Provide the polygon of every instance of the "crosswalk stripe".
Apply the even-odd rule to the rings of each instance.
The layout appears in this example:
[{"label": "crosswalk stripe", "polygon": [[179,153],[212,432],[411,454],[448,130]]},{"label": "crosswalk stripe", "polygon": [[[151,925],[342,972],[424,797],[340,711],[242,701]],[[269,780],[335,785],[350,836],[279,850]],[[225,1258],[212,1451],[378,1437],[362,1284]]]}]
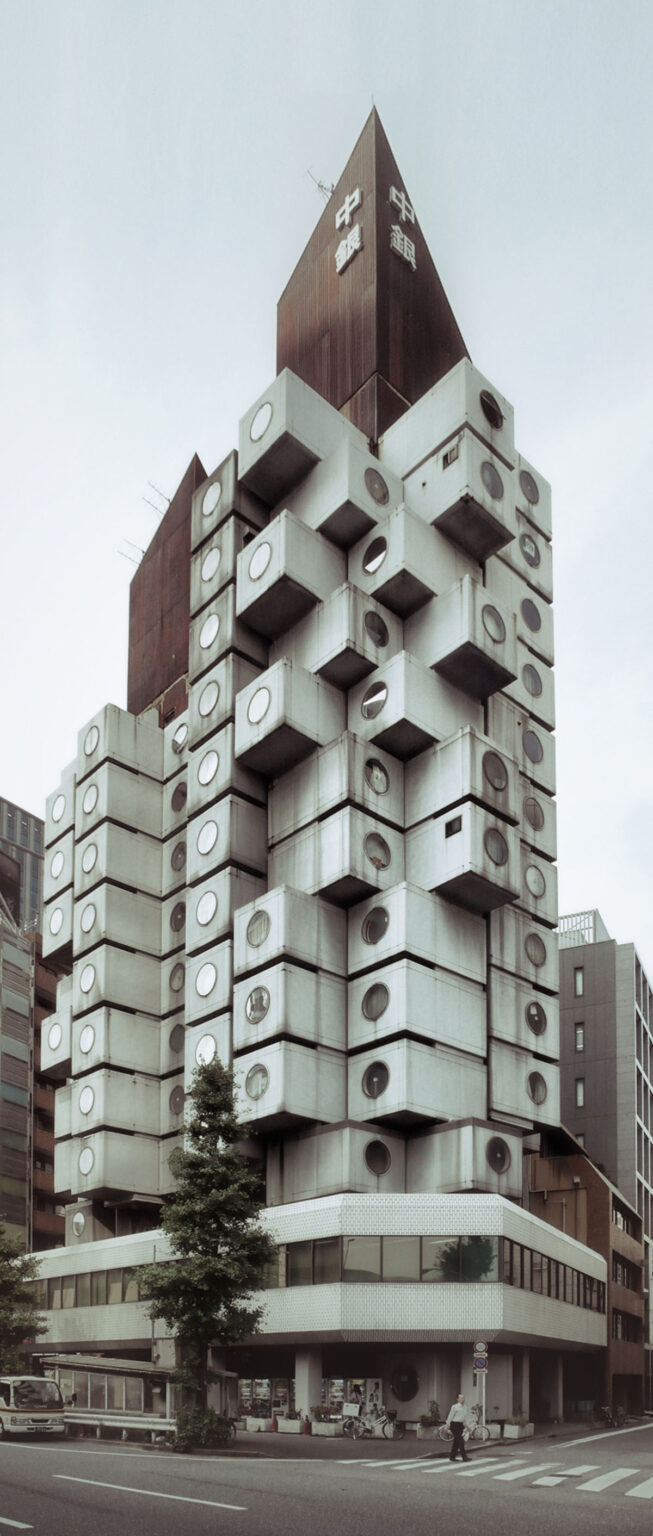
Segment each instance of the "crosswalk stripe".
[{"label": "crosswalk stripe", "polygon": [[382,1470],[405,1470],[414,1467],[422,1467],[424,1464],[424,1459],[419,1457],[414,1457],[409,1460],[377,1461],[365,1463],[364,1465],[373,1466]]},{"label": "crosswalk stripe", "polygon": [[615,1483],[624,1479],[630,1476],[636,1475],[639,1469],[635,1468],[625,1468],[621,1467],[602,1474],[586,1483],[581,1484],[577,1491],[594,1492],[599,1492]]},{"label": "crosswalk stripe", "polygon": [[[435,1466],[424,1465],[422,1468],[424,1475],[430,1475],[447,1472],[451,1473],[456,1472],[460,1476],[465,1474],[462,1469],[463,1464],[452,1463],[448,1458],[444,1461]],[[483,1462],[483,1469],[496,1466],[497,1462],[500,1462],[501,1458],[494,1457],[490,1458],[485,1458]]]},{"label": "crosswalk stripe", "polygon": [[[459,1476],[468,1478],[480,1475],[486,1471],[488,1464],[487,1460],[484,1460],[473,1467],[460,1472]],[[503,1466],[513,1467],[518,1464],[521,1468],[523,1465],[519,1457],[502,1462]],[[494,1476],[496,1474],[496,1460],[492,1458]],[[531,1467],[525,1467],[524,1471],[530,1471]],[[520,1472],[515,1475],[521,1475]]]},{"label": "crosswalk stripe", "polygon": [[560,1466],[559,1462],[554,1461],[552,1462],[546,1462],[535,1466],[529,1465],[524,1466],[514,1471],[498,1474],[495,1473],[495,1480],[503,1480],[510,1481],[520,1477],[543,1471],[552,1466]]},{"label": "crosswalk stripe", "polygon": [[625,1490],[625,1496],[630,1496],[649,1499],[653,1497],[653,1477],[650,1477],[642,1483],[637,1485],[633,1488]]},{"label": "crosswalk stripe", "polygon": [[561,1472],[554,1475],[546,1475],[534,1480],[536,1486],[555,1486],[573,1477],[585,1476],[590,1472],[596,1470],[599,1464],[587,1464],[565,1469]]}]

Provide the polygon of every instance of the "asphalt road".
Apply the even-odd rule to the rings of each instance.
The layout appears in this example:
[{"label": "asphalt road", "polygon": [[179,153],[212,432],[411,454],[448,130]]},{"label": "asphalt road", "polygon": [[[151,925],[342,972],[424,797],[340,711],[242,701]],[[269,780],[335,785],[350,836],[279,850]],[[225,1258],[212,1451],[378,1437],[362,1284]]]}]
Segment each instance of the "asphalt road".
[{"label": "asphalt road", "polygon": [[233,1455],[191,1457],[108,1444],[21,1442],[0,1442],[0,1531],[31,1530],[42,1536],[208,1536],[351,1536],[498,1536],[653,1536],[653,1424],[613,1433],[523,1442],[514,1447],[491,1444],[476,1451],[471,1466],[453,1465],[438,1451],[425,1453],[422,1442],[363,1442],[344,1448],[341,1441],[315,1443],[313,1456],[308,1447],[274,1445],[274,1455],[244,1442]]}]

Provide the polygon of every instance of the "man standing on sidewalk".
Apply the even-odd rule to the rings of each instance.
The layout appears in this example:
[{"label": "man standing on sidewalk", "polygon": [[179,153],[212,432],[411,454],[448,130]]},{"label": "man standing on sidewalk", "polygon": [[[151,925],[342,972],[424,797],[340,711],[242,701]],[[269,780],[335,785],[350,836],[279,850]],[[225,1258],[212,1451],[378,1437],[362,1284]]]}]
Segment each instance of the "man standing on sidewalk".
[{"label": "man standing on sidewalk", "polygon": [[455,1461],[459,1451],[464,1462],[470,1460],[467,1454],[463,1437],[465,1429],[469,1427],[470,1420],[463,1393],[459,1393],[456,1401],[451,1407],[447,1416],[446,1423],[447,1427],[451,1428],[453,1439],[449,1461]]}]

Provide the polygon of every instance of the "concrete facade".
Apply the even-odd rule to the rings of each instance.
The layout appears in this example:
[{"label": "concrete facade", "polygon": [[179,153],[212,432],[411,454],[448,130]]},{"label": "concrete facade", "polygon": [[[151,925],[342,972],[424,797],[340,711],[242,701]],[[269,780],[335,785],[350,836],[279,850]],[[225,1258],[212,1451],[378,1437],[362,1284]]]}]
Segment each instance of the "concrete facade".
[{"label": "concrete facade", "polygon": [[[99,1260],[107,1237],[128,1238],[155,1227],[158,1205],[170,1187],[168,1156],[183,1134],[184,1103],[197,1064],[218,1057],[232,1066],[247,1151],[260,1160],[280,1253],[260,1337],[228,1357],[254,1398],[283,1378],[286,1395],[363,1376],[391,1401],[410,1345],[401,1416],[414,1416],[439,1380],[443,1401],[470,1372],[470,1344],[479,1332],[504,1352],[501,1409],[525,1406],[531,1350],[553,1358],[559,1411],[562,1351],[594,1348],[605,1340],[605,1265],[520,1210],[522,1136],[559,1123],[550,487],[515,448],[513,407],[464,355],[372,445],[350,419],[286,367],[243,415],[238,448],[193,491],[188,517],[190,547],[188,669],[174,679],[169,657],[138,662],[160,690],[137,717],[109,705],[81,728],[76,755],[47,805],[46,936],[51,955],[72,947],[73,968],[42,1046],[49,1070],[56,1075],[56,1180],[69,1209],[59,1279]],[[342,224],[349,210],[388,199],[408,217],[406,194],[382,183],[382,159],[373,186],[348,187],[348,166],[328,208],[336,289],[343,302],[357,258],[342,264]],[[152,1343],[135,1311],[120,1338],[145,1353]],[[107,1345],[113,1320],[100,1310],[78,1323]],[[412,235],[392,230],[392,261],[415,261]],[[520,1265],[506,1282],[501,1268],[514,1227]],[[53,1346],[71,1341],[54,1303],[50,1316]],[[143,581],[138,611],[156,611]],[[437,1242],[447,1249],[446,1263],[427,1261]],[[542,1292],[541,1243],[552,1260]],[[482,1284],[473,1268],[484,1252],[489,1266]],[[182,612],[169,580],[165,602]]]}]

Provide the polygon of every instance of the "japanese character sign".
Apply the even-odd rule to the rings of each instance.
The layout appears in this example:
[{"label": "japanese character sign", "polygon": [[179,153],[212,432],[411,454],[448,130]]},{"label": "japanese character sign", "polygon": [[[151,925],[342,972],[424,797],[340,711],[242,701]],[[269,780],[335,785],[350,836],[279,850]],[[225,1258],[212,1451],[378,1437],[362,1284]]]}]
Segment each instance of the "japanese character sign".
[{"label": "japanese character sign", "polygon": [[362,194],[358,186],[355,190],[347,195],[343,204],[336,214],[335,225],[337,231],[344,225],[348,227],[351,225],[353,212],[362,204]]},{"label": "japanese character sign", "polygon": [[335,253],[336,270],[340,274],[362,247],[361,227],[357,223],[342,240]]},{"label": "japanese character sign", "polygon": [[414,242],[409,239],[399,225],[393,225],[391,229],[390,248],[410,265],[413,271],[416,270],[415,247]]},{"label": "japanese character sign", "polygon": [[400,222],[404,223],[406,222],[415,223],[415,218],[414,211],[404,192],[391,185],[389,196],[389,200],[398,210]]}]

